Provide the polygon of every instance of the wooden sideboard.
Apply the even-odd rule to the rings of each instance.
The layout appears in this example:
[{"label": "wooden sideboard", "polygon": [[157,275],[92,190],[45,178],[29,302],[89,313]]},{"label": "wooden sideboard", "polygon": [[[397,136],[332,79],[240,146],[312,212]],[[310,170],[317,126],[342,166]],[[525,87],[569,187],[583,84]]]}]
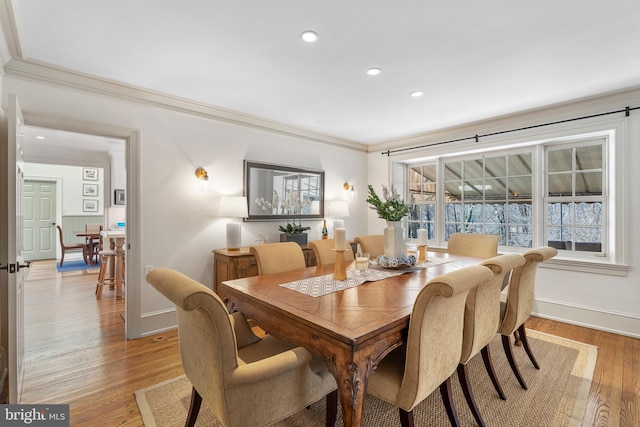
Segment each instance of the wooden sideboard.
[{"label": "wooden sideboard", "polygon": [[[258,270],[255,258],[249,251],[249,247],[244,247],[237,251],[230,251],[226,249],[219,249],[213,250],[214,262],[214,290],[225,302],[226,298],[221,289],[221,284],[223,281],[254,276],[258,276]],[[303,251],[307,267],[316,265],[315,257],[312,250],[306,246],[302,246]]]}]

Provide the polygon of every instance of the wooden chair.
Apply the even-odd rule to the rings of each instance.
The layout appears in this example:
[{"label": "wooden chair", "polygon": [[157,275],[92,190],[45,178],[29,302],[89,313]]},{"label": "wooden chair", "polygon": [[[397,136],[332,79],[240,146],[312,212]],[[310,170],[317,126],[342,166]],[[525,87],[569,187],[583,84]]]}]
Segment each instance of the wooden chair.
[{"label": "wooden chair", "polygon": [[259,275],[272,274],[297,269],[305,268],[306,264],[304,254],[299,244],[292,242],[279,242],[253,246],[250,247],[250,253],[255,256]]},{"label": "wooden chair", "polygon": [[86,236],[85,239],[87,247],[87,256],[88,260],[94,260],[96,264],[99,260],[99,253],[103,248],[103,240],[101,234],[103,228],[102,224],[85,224],[85,234],[89,234],[94,235],[92,236]]},{"label": "wooden chair", "polygon": [[367,392],[376,397],[399,407],[401,426],[413,426],[413,408],[439,387],[451,424],[455,426],[459,424],[451,393],[450,377],[455,372],[460,360],[463,333],[465,302],[469,291],[480,284],[493,278],[491,271],[483,266],[475,265],[442,275],[429,281],[418,294],[411,314],[407,336],[406,344],[394,350],[382,359],[370,377]]},{"label": "wooden chair", "polygon": [[62,267],[64,261],[65,253],[68,251],[74,251],[81,250],[83,253],[83,258],[86,258],[86,245],[82,243],[67,245],[64,242],[62,229],[60,225],[57,225],[59,236],[61,250],[61,254],[60,267]]},{"label": "wooden chair", "polygon": [[375,260],[377,256],[384,254],[384,235],[366,235],[364,236],[355,237],[354,241],[360,248],[363,253],[369,253],[371,259]]},{"label": "wooden chair", "polygon": [[457,369],[459,379],[465,398],[474,417],[479,426],[484,427],[485,425],[475,401],[469,380],[468,371],[468,362],[479,353],[481,353],[486,370],[498,395],[502,400],[506,399],[493,367],[489,346],[495,337],[500,320],[500,299],[501,289],[505,276],[515,268],[524,265],[525,259],[521,254],[509,254],[495,257],[486,260],[481,264],[493,271],[493,276],[488,280],[471,289],[468,294],[465,305],[464,324],[461,359]]},{"label": "wooden chair", "polygon": [[529,358],[536,369],[540,369],[527,340],[525,322],[529,317],[533,308],[535,285],[535,276],[539,264],[557,255],[558,250],[548,246],[529,250],[523,253],[525,264],[514,269],[511,274],[508,286],[506,302],[501,304],[501,321],[498,331],[502,336],[503,347],[511,368],[522,388],[527,389],[527,385],[518,368],[514,357],[509,335],[514,334],[521,342]]},{"label": "wooden chair", "polygon": [[[322,240],[309,241],[309,246],[313,251],[317,265],[331,264],[335,263],[335,239],[326,239]],[[344,253],[345,262],[350,262],[354,260],[354,255],[349,242],[347,242],[347,247]]]},{"label": "wooden chair", "polygon": [[500,237],[497,235],[462,233],[450,234],[447,252],[451,254],[456,254],[466,256],[471,256],[486,259],[497,256],[498,245]]},{"label": "wooden chair", "polygon": [[333,426],[336,420],[337,408],[337,389],[335,380],[322,360],[303,348],[278,340],[269,334],[260,340],[252,331],[242,313],[229,314],[222,300],[209,288],[176,271],[169,269],[154,269],[145,278],[156,289],[175,304],[178,322],[180,355],[184,372],[192,384],[192,396],[186,426],[194,426],[202,401],[206,402],[223,426],[249,426],[268,425],[292,415],[326,396],[327,400],[326,425]]}]

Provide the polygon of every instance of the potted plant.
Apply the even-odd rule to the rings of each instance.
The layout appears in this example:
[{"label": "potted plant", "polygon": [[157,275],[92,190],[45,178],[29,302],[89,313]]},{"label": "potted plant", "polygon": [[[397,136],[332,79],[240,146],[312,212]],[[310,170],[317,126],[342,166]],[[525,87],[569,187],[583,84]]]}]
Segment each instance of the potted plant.
[{"label": "potted plant", "polygon": [[384,255],[390,258],[397,258],[404,257],[406,252],[405,243],[405,231],[401,221],[408,214],[409,208],[409,204],[405,202],[392,186],[390,192],[383,184],[382,189],[383,200],[380,198],[371,185],[368,185],[368,196],[366,200],[370,205],[370,208],[376,210],[379,217],[387,221],[387,226],[384,231]]},{"label": "potted plant", "polygon": [[280,241],[283,242],[293,241],[301,245],[306,245],[308,240],[308,234],[303,232],[311,229],[311,227],[305,227],[300,224],[290,223],[284,227],[279,225],[279,230],[283,233],[280,236]]}]

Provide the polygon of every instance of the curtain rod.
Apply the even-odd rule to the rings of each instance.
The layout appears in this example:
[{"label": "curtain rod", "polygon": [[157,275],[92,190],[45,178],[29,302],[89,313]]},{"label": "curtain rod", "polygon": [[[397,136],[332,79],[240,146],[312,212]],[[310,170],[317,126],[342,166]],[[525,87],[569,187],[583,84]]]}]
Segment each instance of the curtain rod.
[{"label": "curtain rod", "polygon": [[480,138],[492,136],[519,131],[570,122],[608,115],[620,113],[624,112],[626,117],[630,116],[630,111],[640,109],[640,107],[628,107],[627,105],[624,109],[589,115],[540,124],[517,128],[494,132],[480,135],[476,134],[475,136],[467,137],[434,143],[426,144],[417,146],[384,151],[381,154],[389,156],[392,153],[402,152],[422,148],[469,140],[475,140],[476,144]]}]

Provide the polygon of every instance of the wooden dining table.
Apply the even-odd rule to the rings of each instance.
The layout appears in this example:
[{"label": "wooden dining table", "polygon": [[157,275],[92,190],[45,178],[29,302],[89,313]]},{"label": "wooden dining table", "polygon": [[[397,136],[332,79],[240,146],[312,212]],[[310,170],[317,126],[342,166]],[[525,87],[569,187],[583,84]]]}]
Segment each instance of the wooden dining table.
[{"label": "wooden dining table", "polygon": [[[381,280],[364,283],[358,286],[316,297],[304,294],[280,285],[317,276],[333,274],[334,264],[312,267],[275,274],[251,277],[222,282],[222,288],[228,299],[228,306],[231,311],[239,311],[251,318],[267,332],[279,338],[303,347],[323,358],[336,380],[342,407],[345,427],[358,427],[362,425],[365,396],[368,378],[382,358],[392,350],[405,342],[410,316],[415,299],[428,280],[449,272],[480,263],[481,259],[443,253],[427,252],[428,259],[436,260],[443,263]],[[353,262],[348,268],[354,268]]]}]

